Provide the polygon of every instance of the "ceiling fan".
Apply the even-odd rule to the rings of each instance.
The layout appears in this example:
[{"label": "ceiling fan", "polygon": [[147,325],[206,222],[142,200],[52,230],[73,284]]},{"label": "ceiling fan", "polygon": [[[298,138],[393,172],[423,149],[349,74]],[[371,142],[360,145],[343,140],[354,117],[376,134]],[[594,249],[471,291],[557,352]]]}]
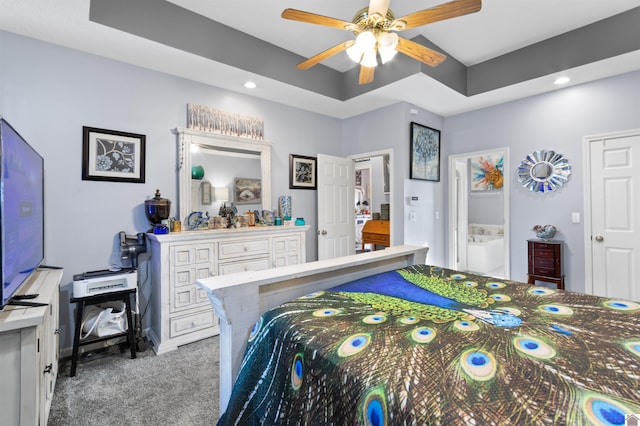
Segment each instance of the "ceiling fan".
[{"label": "ceiling fan", "polygon": [[415,42],[398,36],[396,32],[476,12],[481,9],[481,0],[454,0],[429,9],[418,11],[397,19],[389,8],[390,0],[370,0],[369,7],[358,11],[351,22],[290,8],[284,10],[281,16],[286,19],[331,27],[353,32],[356,36],[356,40],[348,40],[330,48],[298,64],[297,69],[305,70],[334,55],[345,50],[351,59],[360,64],[359,84],[366,84],[373,81],[375,67],[379,56],[381,64],[387,62],[398,52],[431,66],[438,66],[447,56]]}]

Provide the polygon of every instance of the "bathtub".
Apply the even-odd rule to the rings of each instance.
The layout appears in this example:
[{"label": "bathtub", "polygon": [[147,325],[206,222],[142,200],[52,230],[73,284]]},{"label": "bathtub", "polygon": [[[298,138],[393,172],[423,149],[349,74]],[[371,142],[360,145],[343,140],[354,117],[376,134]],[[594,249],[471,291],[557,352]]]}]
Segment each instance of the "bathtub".
[{"label": "bathtub", "polygon": [[467,269],[472,272],[487,274],[504,267],[504,240],[502,235],[469,235],[467,246]]}]

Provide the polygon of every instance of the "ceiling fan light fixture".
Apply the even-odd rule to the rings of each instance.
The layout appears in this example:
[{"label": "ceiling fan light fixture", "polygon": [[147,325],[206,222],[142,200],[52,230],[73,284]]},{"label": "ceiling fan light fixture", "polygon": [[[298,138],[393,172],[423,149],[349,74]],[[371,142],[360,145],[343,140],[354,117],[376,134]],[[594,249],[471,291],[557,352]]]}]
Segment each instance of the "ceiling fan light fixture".
[{"label": "ceiling fan light fixture", "polygon": [[371,49],[367,51],[364,54],[360,63],[362,66],[369,67],[373,67],[377,66],[376,51],[375,49]]},{"label": "ceiling fan light fixture", "polygon": [[357,43],[353,43],[351,46],[346,49],[346,52],[350,59],[359,64],[361,60],[363,55],[363,51]]},{"label": "ceiling fan light fixture", "polygon": [[372,31],[368,30],[360,33],[356,38],[356,45],[360,47],[360,49],[364,52],[374,49],[377,41],[375,36]]},{"label": "ceiling fan light fixture", "polygon": [[393,48],[387,48],[380,46],[378,50],[381,59],[381,63],[384,64],[391,60],[396,54],[398,52]]},{"label": "ceiling fan light fixture", "polygon": [[378,39],[378,43],[380,47],[385,48],[390,48],[395,49],[398,43],[399,38],[396,33],[386,32],[380,32]]},{"label": "ceiling fan light fixture", "polygon": [[387,62],[393,58],[397,52],[396,47],[398,44],[399,37],[396,33],[386,32],[381,32],[378,37],[378,51],[380,55],[381,61],[383,64]]}]

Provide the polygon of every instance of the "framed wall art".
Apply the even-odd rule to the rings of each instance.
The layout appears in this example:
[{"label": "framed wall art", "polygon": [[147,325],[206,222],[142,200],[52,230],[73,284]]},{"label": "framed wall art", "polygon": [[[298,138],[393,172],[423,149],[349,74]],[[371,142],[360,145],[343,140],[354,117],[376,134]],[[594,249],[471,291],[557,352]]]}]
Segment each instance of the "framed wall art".
[{"label": "framed wall art", "polygon": [[262,188],[260,179],[246,178],[234,178],[234,204],[262,204]]},{"label": "framed wall art", "polygon": [[504,158],[501,154],[494,156],[480,156],[470,158],[471,188],[472,192],[502,190],[504,183],[503,171],[504,165]]},{"label": "framed wall art", "polygon": [[290,189],[317,189],[317,159],[313,157],[302,156],[290,154],[289,186]]},{"label": "framed wall art", "polygon": [[83,141],[82,180],[91,180],[120,182],[145,183],[145,145],[146,135],[83,126]]},{"label": "framed wall art", "polygon": [[410,179],[415,179],[439,182],[440,178],[440,145],[441,131],[412,122],[410,124]]}]

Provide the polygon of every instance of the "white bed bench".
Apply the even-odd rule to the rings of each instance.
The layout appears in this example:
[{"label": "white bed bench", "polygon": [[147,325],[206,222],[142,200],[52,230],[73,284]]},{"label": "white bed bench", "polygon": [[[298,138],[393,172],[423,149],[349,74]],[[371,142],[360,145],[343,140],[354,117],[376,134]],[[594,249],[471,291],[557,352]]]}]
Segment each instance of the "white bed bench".
[{"label": "white bed bench", "polygon": [[220,336],[219,340],[220,352],[220,391],[220,414],[225,412],[230,396],[233,384],[238,373],[251,327],[262,313],[285,302],[312,292],[322,290],[360,278],[425,262],[428,248],[412,246],[393,246],[384,250],[260,271],[250,271],[201,279],[197,281],[198,285],[206,291],[216,314],[220,320]]}]

